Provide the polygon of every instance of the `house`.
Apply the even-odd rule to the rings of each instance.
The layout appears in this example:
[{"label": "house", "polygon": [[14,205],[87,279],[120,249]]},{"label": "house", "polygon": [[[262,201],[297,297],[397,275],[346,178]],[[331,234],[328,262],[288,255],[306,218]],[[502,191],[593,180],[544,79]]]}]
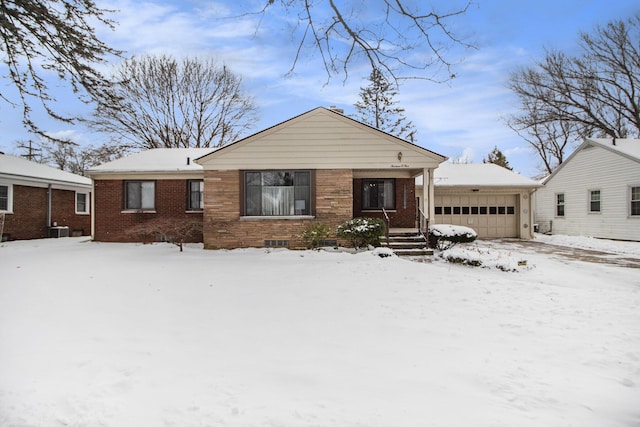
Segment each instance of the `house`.
[{"label": "house", "polygon": [[48,237],[74,236],[89,235],[91,222],[90,213],[90,199],[92,184],[90,179],[18,157],[0,153],[0,228],[3,240],[26,239],[36,239]]},{"label": "house", "polygon": [[[533,221],[532,194],[541,184],[503,167],[491,163],[465,164],[442,163],[434,174],[434,182],[435,190],[433,223],[460,225],[469,227],[475,230],[480,238],[519,238],[526,239],[533,238]],[[422,183],[418,181],[418,194]]]},{"label": "house", "polygon": [[574,235],[613,239],[640,241],[640,139],[587,139],[550,175],[544,181],[544,186],[535,192],[535,221],[538,225],[540,232],[554,234]]},{"label": "house", "polygon": [[[383,217],[387,213],[392,228],[415,228],[417,207],[425,216],[433,215],[433,173],[445,157],[356,121],[335,110],[319,107],[219,149],[188,149],[150,150],[99,166],[88,172],[94,181],[94,239],[101,241],[128,241],[127,228],[161,217],[171,217],[178,221],[202,221],[202,240],[206,248],[278,247],[301,248],[305,246],[299,236],[310,223],[324,222],[334,229],[342,222],[358,216]],[[421,191],[420,206],[416,206],[416,176],[425,176],[426,185]]]},{"label": "house", "polygon": [[[193,160],[212,152],[213,148],[190,148],[174,149],[160,148],[141,152],[100,165],[86,172],[93,180],[93,216],[92,233],[94,241],[119,242],[138,240],[135,236],[130,235],[130,230],[161,219],[169,220],[175,224],[202,223],[204,206],[203,196],[204,174],[202,167]],[[202,241],[202,231],[191,237],[191,241]]]}]

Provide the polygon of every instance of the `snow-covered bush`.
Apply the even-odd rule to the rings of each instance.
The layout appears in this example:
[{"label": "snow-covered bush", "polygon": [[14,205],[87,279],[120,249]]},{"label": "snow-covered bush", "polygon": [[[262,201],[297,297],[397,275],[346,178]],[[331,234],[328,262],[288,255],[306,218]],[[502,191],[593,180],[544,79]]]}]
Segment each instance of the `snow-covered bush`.
[{"label": "snow-covered bush", "polygon": [[395,256],[393,250],[387,247],[377,247],[372,251],[374,256],[375,255],[376,255],[382,258],[390,257]]},{"label": "snow-covered bush", "polygon": [[373,218],[363,218],[361,217],[352,219],[341,224],[337,228],[336,233],[338,237],[348,240],[356,248],[365,248],[371,245],[376,247],[380,245],[380,240],[384,233],[385,225],[381,219]]},{"label": "snow-covered bush", "polygon": [[430,246],[439,250],[446,250],[451,248],[458,243],[467,243],[475,241],[477,237],[477,233],[472,229],[468,227],[446,224],[436,224],[429,227],[428,233]]},{"label": "snow-covered bush", "polygon": [[324,223],[316,222],[310,224],[305,228],[300,237],[307,247],[311,249],[318,249],[322,241],[326,241],[330,234],[330,227]]},{"label": "snow-covered bush", "polygon": [[448,262],[470,266],[501,270],[507,272],[517,272],[530,269],[532,268],[522,256],[489,247],[481,247],[476,244],[468,247],[460,247],[443,251],[437,254],[436,258],[442,259]]}]

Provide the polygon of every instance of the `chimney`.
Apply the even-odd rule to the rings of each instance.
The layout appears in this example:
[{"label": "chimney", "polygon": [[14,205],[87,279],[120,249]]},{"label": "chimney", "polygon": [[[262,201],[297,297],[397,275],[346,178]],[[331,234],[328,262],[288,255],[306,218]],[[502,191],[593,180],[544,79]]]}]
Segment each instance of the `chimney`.
[{"label": "chimney", "polygon": [[335,106],[330,106],[328,109],[332,111],[336,112],[340,114],[344,114],[344,110]]}]

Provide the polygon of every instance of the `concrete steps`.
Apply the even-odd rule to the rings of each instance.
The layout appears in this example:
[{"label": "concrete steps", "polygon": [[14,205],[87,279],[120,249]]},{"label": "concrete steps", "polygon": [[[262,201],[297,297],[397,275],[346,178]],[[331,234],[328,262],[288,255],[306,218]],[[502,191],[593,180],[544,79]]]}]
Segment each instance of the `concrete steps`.
[{"label": "concrete steps", "polygon": [[433,250],[427,248],[427,243],[424,237],[416,231],[409,231],[397,232],[391,231],[389,234],[389,242],[383,241],[382,245],[391,248],[396,255],[409,257],[414,256],[418,256],[433,255]]}]

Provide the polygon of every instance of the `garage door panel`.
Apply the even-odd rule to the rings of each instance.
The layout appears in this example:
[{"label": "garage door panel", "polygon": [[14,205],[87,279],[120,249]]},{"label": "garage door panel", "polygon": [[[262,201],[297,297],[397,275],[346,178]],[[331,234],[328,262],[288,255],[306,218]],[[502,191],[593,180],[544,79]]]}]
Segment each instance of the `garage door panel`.
[{"label": "garage door panel", "polygon": [[442,223],[467,226],[474,229],[480,238],[518,237],[519,211],[517,203],[518,195],[486,194],[473,195],[438,195],[434,196],[436,209],[435,222]]}]

